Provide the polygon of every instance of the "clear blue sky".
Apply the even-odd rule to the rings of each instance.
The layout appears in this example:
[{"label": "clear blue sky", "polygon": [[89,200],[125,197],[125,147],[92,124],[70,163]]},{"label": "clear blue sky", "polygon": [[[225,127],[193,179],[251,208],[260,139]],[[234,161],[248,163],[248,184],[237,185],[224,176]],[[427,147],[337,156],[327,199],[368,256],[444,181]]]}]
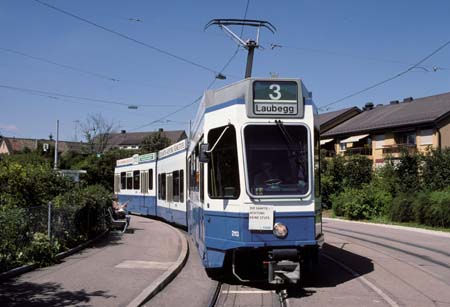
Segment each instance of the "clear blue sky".
[{"label": "clear blue sky", "polygon": [[[76,134],[81,137],[76,121],[84,122],[89,114],[100,114],[109,121],[114,121],[119,128],[130,131],[164,116],[178,109],[172,105],[182,106],[193,102],[215,78],[213,73],[178,60],[117,36],[39,4],[32,0],[0,0],[0,133],[6,136],[45,138],[51,133],[55,135],[55,120],[60,119],[60,139],[73,141]],[[262,49],[256,51],[253,76],[268,77],[272,71],[282,77],[302,78],[314,97],[315,103],[320,107],[399,73],[426,56],[450,39],[450,1],[388,0],[360,1],[356,0],[288,1],[250,0],[246,18],[270,21],[278,30],[274,35],[266,30],[261,32]],[[236,50],[236,45],[218,28],[203,29],[206,23],[213,18],[243,18],[248,0],[160,1],[137,0],[133,1],[105,0],[41,0],[59,8],[216,71],[220,70]],[[331,110],[357,105],[362,107],[366,102],[383,103],[410,96],[421,97],[450,91],[450,45],[416,68],[395,80],[334,105]],[[196,104],[165,120],[139,130],[152,131],[161,127],[165,129],[188,129],[188,122],[195,116]],[[224,72],[228,80],[217,80],[213,87],[218,87],[243,78],[245,70],[246,52],[242,49]],[[23,90],[17,91],[2,86],[13,87],[124,103],[124,105],[87,101],[48,94],[36,95]],[[95,74],[88,74],[25,57],[3,49],[12,50]],[[128,109],[126,105],[165,105],[162,107],[140,107],[136,110]],[[254,38],[254,32],[246,29],[244,38]],[[272,50],[271,43],[283,46]]]}]

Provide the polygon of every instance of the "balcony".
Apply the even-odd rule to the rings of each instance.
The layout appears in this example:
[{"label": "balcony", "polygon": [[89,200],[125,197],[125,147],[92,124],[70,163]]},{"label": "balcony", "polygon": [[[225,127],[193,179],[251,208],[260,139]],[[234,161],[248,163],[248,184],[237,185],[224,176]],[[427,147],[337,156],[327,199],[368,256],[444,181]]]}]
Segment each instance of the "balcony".
[{"label": "balcony", "polygon": [[382,149],[382,153],[385,154],[398,154],[402,152],[405,152],[409,154],[413,154],[417,152],[417,146],[414,144],[394,144],[392,145],[385,145]]},{"label": "balcony", "polygon": [[372,148],[370,147],[351,147],[346,149],[344,152],[345,157],[346,156],[355,155],[360,155],[371,156],[372,154]]}]

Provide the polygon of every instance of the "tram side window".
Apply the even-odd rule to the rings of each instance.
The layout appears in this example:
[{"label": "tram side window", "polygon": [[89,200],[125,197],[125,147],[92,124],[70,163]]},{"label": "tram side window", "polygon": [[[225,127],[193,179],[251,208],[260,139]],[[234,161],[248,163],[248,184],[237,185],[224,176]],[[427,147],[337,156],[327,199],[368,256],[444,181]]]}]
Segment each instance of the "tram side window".
[{"label": "tram side window", "polygon": [[200,192],[200,200],[203,204],[204,200],[204,193],[205,189],[204,184],[204,165],[202,162],[200,165],[200,174],[199,178]]},{"label": "tram side window", "polygon": [[173,201],[175,202],[179,202],[180,198],[180,184],[179,171],[174,171],[172,175],[173,185]]},{"label": "tram side window", "polygon": [[196,149],[192,154],[189,165],[190,175],[189,173],[190,178],[189,181],[190,191],[193,191],[198,192],[199,190],[199,175],[198,150]]},{"label": "tram side window", "polygon": [[165,174],[161,174],[161,178],[160,183],[161,184],[160,189],[160,199],[165,200],[166,198],[166,174],[164,173]]},{"label": "tram side window", "polygon": [[126,188],[126,172],[121,172],[120,176],[121,184],[120,188],[121,190],[125,190]]},{"label": "tram side window", "polygon": [[126,175],[126,189],[131,190],[133,189],[133,172],[127,172]]},{"label": "tram side window", "polygon": [[133,172],[133,189],[140,189],[140,172],[141,171],[137,170]]},{"label": "tram side window", "polygon": [[158,199],[161,199],[161,174],[158,174],[158,179],[157,177],[158,185]]},{"label": "tram side window", "polygon": [[319,131],[315,128],[314,135],[315,142],[314,147],[314,173],[315,179],[315,196],[320,198],[321,194],[321,175],[320,164],[321,160],[320,151],[320,135]]},{"label": "tram side window", "polygon": [[211,198],[220,198],[237,199],[240,194],[240,187],[236,136],[236,132],[234,126],[230,125],[210,130],[208,136],[208,142],[212,147],[227,127],[228,128],[223,135],[210,155],[210,160],[208,164],[208,193]]},{"label": "tram side window", "polygon": [[153,190],[153,169],[149,169],[148,172],[148,177],[149,175],[148,182],[148,190]]},{"label": "tram side window", "polygon": [[180,202],[184,202],[184,171],[182,170],[180,170],[179,183],[180,181],[180,195],[179,200]]}]

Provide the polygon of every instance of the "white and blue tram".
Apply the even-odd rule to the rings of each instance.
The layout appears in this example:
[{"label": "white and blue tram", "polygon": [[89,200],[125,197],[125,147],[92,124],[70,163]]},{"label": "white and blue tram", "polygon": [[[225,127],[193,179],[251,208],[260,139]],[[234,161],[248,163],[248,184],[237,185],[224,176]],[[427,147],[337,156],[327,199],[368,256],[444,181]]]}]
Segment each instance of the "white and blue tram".
[{"label": "white and blue tram", "polygon": [[[319,187],[319,129],[314,124],[315,108],[310,94],[299,79],[268,79],[249,78],[217,90],[207,91],[204,95],[191,131],[187,148],[167,155],[161,155],[146,163],[134,162],[143,166],[141,170],[150,174],[150,166],[154,166],[152,173],[157,183],[157,191],[144,188],[136,191],[129,210],[143,214],[156,215],[169,221],[188,226],[188,231],[195,242],[206,270],[213,277],[229,271],[241,281],[260,279],[254,272],[262,272],[270,283],[294,282],[299,280],[301,269],[309,268],[317,260],[319,248],[323,241]],[[136,165],[121,166],[118,161],[116,177],[120,185],[119,194],[121,201],[129,198],[128,188],[138,176]],[[123,194],[122,187],[127,188]]]},{"label": "white and blue tram", "polygon": [[129,158],[122,159],[116,161],[114,191],[118,196],[121,203],[128,203],[127,209],[132,213],[148,216],[157,216],[169,222],[187,226],[187,218],[185,194],[186,188],[186,182],[185,178],[186,168],[186,147],[187,140],[183,140],[179,142],[159,151],[158,153],[152,153],[141,155],[135,155]]}]

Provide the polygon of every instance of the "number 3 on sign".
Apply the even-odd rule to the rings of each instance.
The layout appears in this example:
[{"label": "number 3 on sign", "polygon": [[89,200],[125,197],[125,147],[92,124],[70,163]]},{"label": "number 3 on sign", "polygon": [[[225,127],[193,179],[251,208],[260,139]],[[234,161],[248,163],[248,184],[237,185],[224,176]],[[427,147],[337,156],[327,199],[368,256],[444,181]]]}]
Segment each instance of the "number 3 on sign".
[{"label": "number 3 on sign", "polygon": [[281,98],[281,94],[280,89],[281,91],[280,85],[276,84],[271,84],[269,87],[269,89],[273,91],[273,93],[270,93],[269,96],[271,100],[279,100]]}]

